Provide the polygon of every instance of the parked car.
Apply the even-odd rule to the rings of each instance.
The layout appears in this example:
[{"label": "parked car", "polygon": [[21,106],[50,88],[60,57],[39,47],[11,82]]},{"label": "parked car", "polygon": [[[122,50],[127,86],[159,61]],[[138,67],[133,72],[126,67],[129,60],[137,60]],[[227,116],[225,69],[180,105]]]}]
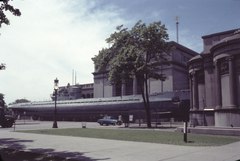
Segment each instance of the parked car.
[{"label": "parked car", "polygon": [[101,126],[104,125],[108,126],[109,125],[122,125],[122,121],[120,120],[118,120],[114,118],[111,116],[105,116],[104,118],[100,119],[97,120],[97,124],[98,122]]},{"label": "parked car", "polygon": [[14,117],[9,115],[5,115],[4,119],[1,121],[0,125],[4,128],[8,128],[12,127],[15,122],[15,118]]},{"label": "parked car", "polygon": [[11,115],[7,115],[6,111],[0,107],[0,126],[3,128],[8,128],[12,127],[15,122],[15,117],[14,117]]}]

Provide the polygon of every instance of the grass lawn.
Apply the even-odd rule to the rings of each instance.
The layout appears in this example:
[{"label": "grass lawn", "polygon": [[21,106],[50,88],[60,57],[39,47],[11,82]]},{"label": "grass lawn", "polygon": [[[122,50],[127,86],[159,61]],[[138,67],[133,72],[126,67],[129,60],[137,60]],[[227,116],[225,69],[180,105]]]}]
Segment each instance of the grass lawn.
[{"label": "grass lawn", "polygon": [[157,130],[149,130],[115,129],[103,129],[85,128],[87,129],[81,128],[70,128],[68,129],[56,129],[36,130],[22,131],[20,132],[31,133],[44,134],[53,135],[72,136],[79,137],[98,138],[105,139],[120,140],[131,141],[144,142],[157,143],[168,144],[179,145],[202,146],[218,146],[240,141],[240,137],[222,136],[211,135],[193,134],[188,134],[188,143],[184,143],[183,140],[183,134],[178,132],[168,132]]}]

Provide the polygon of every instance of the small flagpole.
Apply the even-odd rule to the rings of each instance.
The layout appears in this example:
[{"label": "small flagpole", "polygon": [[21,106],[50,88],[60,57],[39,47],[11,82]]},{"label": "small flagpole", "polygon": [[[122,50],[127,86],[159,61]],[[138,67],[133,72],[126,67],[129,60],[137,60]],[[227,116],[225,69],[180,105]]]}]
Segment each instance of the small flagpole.
[{"label": "small flagpole", "polygon": [[176,16],[176,33],[177,43],[179,43],[179,30],[178,32],[179,28],[178,30],[179,24],[179,18],[180,17]]}]

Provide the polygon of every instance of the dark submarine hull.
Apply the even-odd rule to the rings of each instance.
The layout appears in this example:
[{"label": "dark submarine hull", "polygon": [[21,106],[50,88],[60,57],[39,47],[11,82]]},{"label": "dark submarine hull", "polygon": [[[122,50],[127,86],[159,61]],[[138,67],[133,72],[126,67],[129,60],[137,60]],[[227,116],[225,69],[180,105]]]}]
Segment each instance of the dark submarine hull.
[{"label": "dark submarine hull", "polygon": [[[106,115],[108,115],[116,117],[126,115],[133,115],[134,120],[139,119],[145,119],[145,110],[143,101],[141,96],[126,96],[122,97],[101,98],[83,99],[62,101],[57,101],[57,120],[70,121],[96,121]],[[55,106],[54,101],[47,101],[43,102],[35,102],[15,104],[9,106],[9,110],[11,108],[16,115],[25,116],[31,116],[35,120],[52,120],[53,118]],[[153,119],[160,118],[177,118],[179,112],[179,108],[177,104],[173,102],[171,97],[169,98],[164,98],[157,96],[150,96],[150,103],[151,111]]]}]

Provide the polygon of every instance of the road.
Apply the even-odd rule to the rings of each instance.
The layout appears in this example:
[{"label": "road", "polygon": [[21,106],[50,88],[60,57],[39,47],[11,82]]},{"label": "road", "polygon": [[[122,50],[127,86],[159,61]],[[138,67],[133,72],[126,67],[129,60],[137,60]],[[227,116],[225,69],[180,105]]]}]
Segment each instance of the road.
[{"label": "road", "polygon": [[[184,146],[148,143],[125,141],[112,140],[88,138],[81,137],[61,136],[24,133],[18,132],[14,132],[14,128],[8,128],[6,129],[0,128],[0,148],[3,161],[36,161],[40,159],[46,161],[94,161],[98,160],[117,161],[184,161],[188,160],[201,161],[238,161],[240,158],[240,142],[236,142],[231,144],[214,147],[204,147]],[[21,121],[17,121],[15,128],[15,130],[52,129],[52,122],[44,121]],[[81,122],[58,122],[58,128],[82,128]],[[88,128],[94,127],[99,128],[118,128],[118,126],[100,126],[96,123],[87,123]],[[7,149],[14,149],[11,154],[6,155]],[[17,153],[20,152],[18,151],[27,153]],[[11,155],[14,158],[10,158]],[[54,156],[56,158],[50,158]],[[66,159],[60,159],[62,158],[68,158]]]}]

